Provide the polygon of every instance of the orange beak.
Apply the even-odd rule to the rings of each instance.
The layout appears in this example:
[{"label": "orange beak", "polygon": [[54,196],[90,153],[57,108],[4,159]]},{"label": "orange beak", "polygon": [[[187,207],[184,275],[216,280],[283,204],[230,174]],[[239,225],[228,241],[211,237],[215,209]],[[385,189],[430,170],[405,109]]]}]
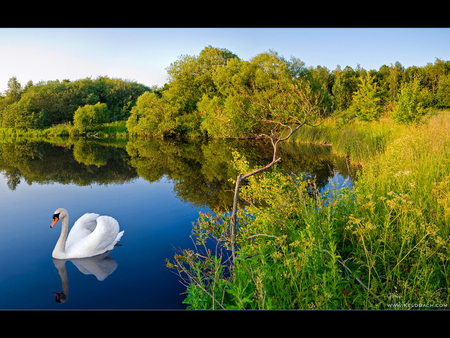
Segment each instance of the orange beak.
[{"label": "orange beak", "polygon": [[54,217],[54,219],[51,225],[50,224],[50,228],[51,228],[56,224],[59,219],[58,217]]}]

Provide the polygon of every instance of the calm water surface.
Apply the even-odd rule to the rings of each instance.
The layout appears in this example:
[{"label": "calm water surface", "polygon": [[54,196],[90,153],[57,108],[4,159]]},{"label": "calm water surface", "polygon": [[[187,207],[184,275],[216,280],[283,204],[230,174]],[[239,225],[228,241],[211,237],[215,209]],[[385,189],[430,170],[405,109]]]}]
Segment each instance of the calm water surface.
[{"label": "calm water surface", "polygon": [[[228,179],[237,175],[230,163],[233,148],[246,155],[252,165],[263,165],[271,161],[270,144],[241,141],[198,141],[180,142],[157,140],[124,140],[106,143],[95,140],[58,139],[51,143],[35,140],[7,141],[0,144],[0,309],[184,309],[184,286],[180,284],[178,276],[166,267],[165,258],[172,259],[176,249],[193,247],[190,235],[192,224],[197,218],[199,211],[208,212],[216,205],[231,206],[232,193],[225,191],[233,188]],[[64,261],[52,259],[51,254],[61,231],[60,221],[54,228],[50,228],[53,212],[61,206],[69,211],[69,227],[87,211],[115,217],[125,232],[119,247],[100,257]],[[349,177],[347,184],[351,184],[352,171],[343,159],[331,155],[329,147],[289,146],[282,148],[282,170],[286,172],[306,172],[308,176],[316,176],[319,187],[324,190],[330,187],[328,176],[341,183]],[[65,293],[61,303],[56,302],[54,293]]]}]

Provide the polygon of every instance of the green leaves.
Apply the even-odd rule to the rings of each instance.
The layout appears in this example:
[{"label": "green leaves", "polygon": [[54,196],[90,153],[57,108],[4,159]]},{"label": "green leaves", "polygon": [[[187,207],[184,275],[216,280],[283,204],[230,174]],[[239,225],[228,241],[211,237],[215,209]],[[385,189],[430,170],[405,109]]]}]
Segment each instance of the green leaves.
[{"label": "green leaves", "polygon": [[[0,100],[0,127],[25,128],[41,128],[73,121],[75,111],[81,107],[98,103],[106,103],[110,111],[108,119],[112,121],[121,120],[127,118],[138,97],[145,92],[151,89],[135,82],[118,79],[110,79],[106,77],[100,77],[94,80],[90,78],[82,79],[71,82],[67,80],[60,81],[58,80],[38,83],[34,85],[30,81],[22,91],[20,85],[13,77],[10,81],[10,88],[5,99]],[[18,105],[13,106],[14,102]]]},{"label": "green leaves", "polygon": [[353,96],[351,105],[349,109],[349,113],[353,116],[358,118],[363,121],[370,121],[377,120],[381,113],[381,102],[380,95],[381,93],[377,83],[374,81],[374,77],[368,71],[366,76],[361,76],[359,79],[358,90]]},{"label": "green leaves", "polygon": [[[196,241],[196,251],[184,250],[181,255],[175,255],[175,262],[169,266],[179,270],[180,275],[189,285],[185,302],[189,309],[271,309],[336,309],[344,307],[351,302],[347,294],[343,295],[339,290],[352,284],[351,278],[346,279],[338,262],[342,259],[338,253],[338,234],[336,218],[331,217],[330,210],[339,210],[342,199],[349,197],[350,191],[336,192],[326,206],[321,202],[311,199],[308,194],[304,177],[289,177],[277,169],[252,178],[242,191],[242,196],[251,203],[245,209],[238,212],[239,230],[237,234],[238,256],[233,266],[229,266],[227,253],[218,249],[230,249],[230,236],[228,231],[230,217],[228,212],[201,213],[192,231],[193,236]],[[237,168],[248,171],[248,162],[235,151],[234,156]],[[206,248],[212,245],[206,242],[212,240],[217,241],[215,254]],[[340,211],[345,214],[345,208]]]},{"label": "green leaves", "polygon": [[411,123],[418,122],[426,113],[431,102],[432,97],[430,92],[425,88],[420,85],[420,80],[417,78],[413,81],[402,85],[398,101],[396,104],[395,109],[392,111],[391,116],[395,121],[402,123]]},{"label": "green leaves", "polygon": [[78,129],[79,132],[83,133],[89,129],[89,128],[94,126],[108,121],[110,113],[105,103],[98,103],[94,105],[86,105],[83,107],[78,108],[75,112],[74,117],[74,127]]}]

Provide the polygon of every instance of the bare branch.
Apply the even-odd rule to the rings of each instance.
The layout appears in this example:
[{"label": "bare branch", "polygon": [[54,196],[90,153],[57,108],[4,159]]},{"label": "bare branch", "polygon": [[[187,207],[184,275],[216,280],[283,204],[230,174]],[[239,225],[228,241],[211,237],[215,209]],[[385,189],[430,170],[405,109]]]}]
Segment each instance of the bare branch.
[{"label": "bare branch", "polygon": [[264,236],[274,238],[278,238],[277,236],[265,234],[257,234],[253,235],[246,238],[248,239],[260,236]]},{"label": "bare branch", "polygon": [[[239,94],[250,102],[257,109],[248,111],[244,108],[244,104],[240,101],[237,102],[237,108],[243,115],[257,122],[275,125],[270,131],[270,136],[266,133],[261,133],[255,138],[262,137],[266,137],[270,139],[273,149],[273,157],[272,162],[261,168],[252,171],[246,174],[237,176],[233,202],[233,206],[231,218],[231,242],[233,262],[235,259],[235,248],[237,217],[237,206],[239,195],[240,184],[244,179],[268,169],[282,159],[277,157],[278,144],[288,139],[301,127],[306,124],[314,127],[309,120],[316,111],[320,114],[319,105],[322,103],[324,95],[320,93],[315,93],[303,83],[289,83],[286,88],[280,81],[274,81],[279,94],[275,96],[263,91],[253,84],[251,89],[236,89]],[[284,137],[275,137],[280,132],[275,130],[278,127],[288,129],[289,133]]]}]

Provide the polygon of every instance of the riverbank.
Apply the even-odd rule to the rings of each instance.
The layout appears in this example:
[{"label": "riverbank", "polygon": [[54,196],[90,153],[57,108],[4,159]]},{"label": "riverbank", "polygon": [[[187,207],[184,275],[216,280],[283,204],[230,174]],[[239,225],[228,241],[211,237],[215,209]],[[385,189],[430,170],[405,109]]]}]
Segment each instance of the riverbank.
[{"label": "riverbank", "polygon": [[43,129],[28,129],[6,128],[0,128],[0,137],[46,137],[50,138],[55,137],[70,137],[68,136],[80,137],[87,136],[85,137],[108,138],[114,137],[116,138],[129,136],[126,126],[126,121],[114,121],[116,122],[105,123],[88,128],[85,133],[79,133],[71,123],[61,124]]},{"label": "riverbank", "polygon": [[[386,145],[391,142],[399,135],[406,130],[410,128],[410,125],[401,124],[393,122],[389,117],[384,117],[377,121],[366,122],[355,120],[350,122],[346,122],[339,118],[331,117],[326,119],[317,127],[311,127],[306,125],[296,131],[285,143],[302,143],[319,145],[324,146],[332,146],[332,151],[339,156],[346,156],[353,164],[364,165],[379,153],[383,153],[386,149]],[[128,138],[130,134],[126,126],[126,121],[118,121],[90,127],[85,133],[79,133],[71,123],[62,124],[44,129],[26,129],[0,128],[0,137],[43,137],[48,138],[73,136],[74,137],[109,138]],[[438,115],[450,114],[447,110],[428,115],[428,119]]]},{"label": "riverbank", "polygon": [[[230,262],[227,255],[229,215],[218,210],[214,215],[201,214],[193,229],[198,251],[184,250],[168,263],[189,285],[185,302],[193,309],[391,309],[413,309],[415,304],[422,304],[421,309],[449,308],[450,304],[450,280],[448,275],[450,253],[450,114],[444,112],[431,117],[422,125],[391,125],[386,121],[344,127],[333,147],[349,152],[349,156],[363,161],[364,167],[352,189],[344,188],[310,198],[304,181],[295,176],[287,176],[275,171],[267,172],[259,179],[252,177],[240,194],[250,205],[239,212],[238,257],[230,274]],[[219,241],[215,253],[202,248],[208,241]],[[320,142],[333,140],[333,130],[323,124],[329,138],[317,138]],[[246,162],[237,156],[236,167],[243,171],[248,170]],[[305,141],[308,131],[295,137]]]}]

